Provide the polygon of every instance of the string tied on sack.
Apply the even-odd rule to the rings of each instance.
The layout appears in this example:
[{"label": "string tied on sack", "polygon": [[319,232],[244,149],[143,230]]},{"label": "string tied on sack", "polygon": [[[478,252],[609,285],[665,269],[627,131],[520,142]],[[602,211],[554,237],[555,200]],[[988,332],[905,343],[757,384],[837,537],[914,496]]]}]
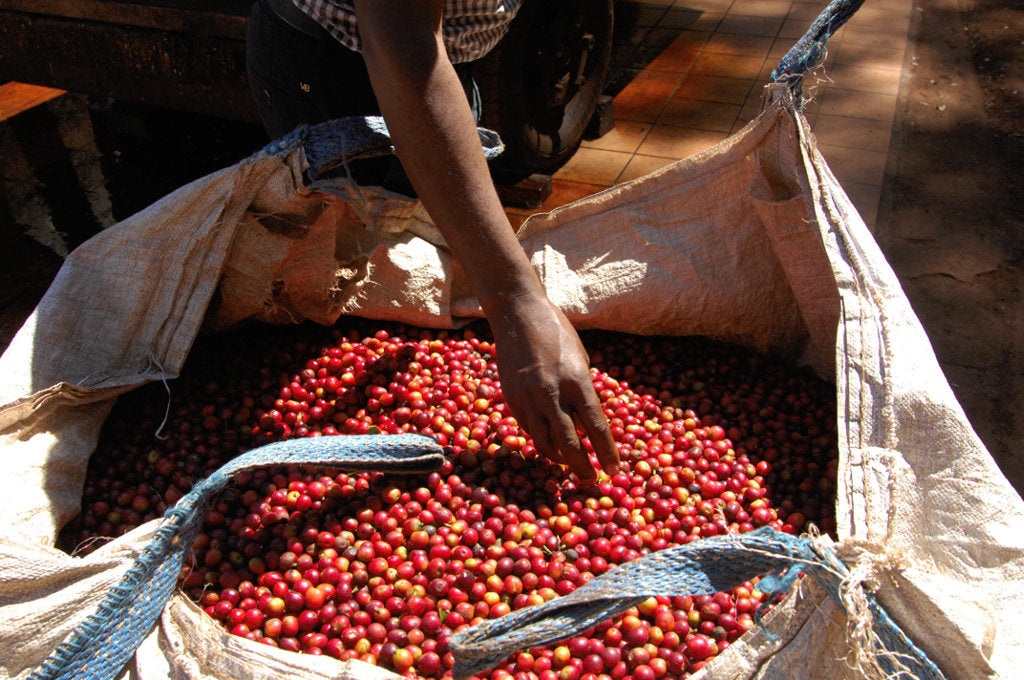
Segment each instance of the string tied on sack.
[{"label": "string tied on sack", "polygon": [[805,102],[802,92],[802,85],[805,74],[820,65],[825,60],[827,40],[860,8],[864,0],[832,0],[811,25],[807,31],[783,57],[770,76],[770,82],[781,82],[787,84],[793,92],[797,108],[801,108]]},{"label": "string tied on sack", "polygon": [[[886,550],[886,546],[872,545],[863,546],[851,541],[836,550],[842,549],[846,563],[854,565],[847,569],[842,579],[830,593],[846,613],[846,629],[850,652],[847,662],[865,677],[874,680],[889,680],[897,678],[930,677],[918,675],[913,662],[914,655],[924,655],[906,635],[902,633],[872,595],[878,587],[879,575],[902,570],[907,566],[904,556]],[[912,654],[905,653],[906,647],[911,648]]]}]

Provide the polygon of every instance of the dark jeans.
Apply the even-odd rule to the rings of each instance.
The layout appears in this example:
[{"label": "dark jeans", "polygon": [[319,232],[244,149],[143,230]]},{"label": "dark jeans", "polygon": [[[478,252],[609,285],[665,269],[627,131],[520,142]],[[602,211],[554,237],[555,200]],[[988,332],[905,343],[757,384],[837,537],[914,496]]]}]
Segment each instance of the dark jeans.
[{"label": "dark jeans", "polygon": [[[258,0],[253,6],[247,34],[247,67],[249,80],[256,105],[267,133],[274,139],[284,136],[303,123],[312,124],[349,116],[381,115],[362,56],[344,47],[327,31],[292,6],[280,4],[291,0]],[[413,195],[397,159],[369,159],[350,166],[357,183],[383,185]],[[471,67],[468,63],[455,66],[475,115],[479,118],[480,97],[471,75]]]}]

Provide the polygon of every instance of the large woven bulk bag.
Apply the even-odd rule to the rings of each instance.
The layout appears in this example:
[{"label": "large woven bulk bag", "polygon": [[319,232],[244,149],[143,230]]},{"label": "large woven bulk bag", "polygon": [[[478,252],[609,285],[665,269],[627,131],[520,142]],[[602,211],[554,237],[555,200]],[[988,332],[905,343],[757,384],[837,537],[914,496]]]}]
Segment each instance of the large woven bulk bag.
[{"label": "large woven bulk bag", "polygon": [[[551,295],[577,327],[681,335],[699,334],[791,356],[836,382],[839,407],[838,554],[910,637],[949,678],[1012,677],[1023,645],[1016,631],[1024,595],[1010,587],[1024,576],[1024,507],[966,421],[891,270],[829,170],[786,87],[771,92],[772,104],[750,125],[717,146],[653,174],[526,221],[519,237]],[[372,190],[354,191],[341,183],[306,186],[307,171],[321,169],[334,129],[311,129],[220,173],[198,180],[88,242],[70,256],[50,290],[0,360],[0,433],[10,492],[0,510],[0,671],[3,677],[28,677],[119,580],[160,524],[154,521],[80,560],[52,548],[57,530],[77,512],[87,461],[114,397],[154,379],[173,382],[198,332],[249,320],[334,322],[342,313],[445,328],[481,314],[461,274],[418,204]],[[175,678],[377,677],[388,672],[364,664],[294,655],[228,635],[184,596],[174,594],[121,676]],[[857,678],[858,640],[847,633],[847,612],[809,578],[767,620],[702,671],[704,677]]]}]

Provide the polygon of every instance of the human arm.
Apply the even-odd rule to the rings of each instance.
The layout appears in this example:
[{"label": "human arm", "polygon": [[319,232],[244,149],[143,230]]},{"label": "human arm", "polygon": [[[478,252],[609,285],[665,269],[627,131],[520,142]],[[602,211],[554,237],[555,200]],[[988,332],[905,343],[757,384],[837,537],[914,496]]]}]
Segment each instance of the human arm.
[{"label": "human arm", "polygon": [[489,174],[470,107],[441,39],[442,0],[355,0],[364,57],[377,98],[402,164],[419,196],[472,285],[494,335],[498,349],[498,364],[504,398],[543,456],[566,463],[581,480],[596,476],[576,433],[576,423],[589,438],[601,466],[609,473],[617,469],[618,454],[591,382],[587,358],[575,330],[549,299],[507,219]]}]

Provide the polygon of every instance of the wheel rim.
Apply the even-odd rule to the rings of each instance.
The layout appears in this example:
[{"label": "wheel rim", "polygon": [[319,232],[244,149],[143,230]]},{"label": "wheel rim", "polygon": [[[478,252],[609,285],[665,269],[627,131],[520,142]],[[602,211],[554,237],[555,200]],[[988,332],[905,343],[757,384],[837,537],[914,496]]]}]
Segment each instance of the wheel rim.
[{"label": "wheel rim", "polygon": [[539,132],[555,132],[561,125],[565,109],[579,93],[581,87],[592,73],[594,60],[590,58],[597,41],[593,28],[580,2],[575,2],[573,12],[559,11],[557,3],[544,3],[541,24],[544,30],[533,33],[526,56],[526,101],[530,102],[528,111]]}]

